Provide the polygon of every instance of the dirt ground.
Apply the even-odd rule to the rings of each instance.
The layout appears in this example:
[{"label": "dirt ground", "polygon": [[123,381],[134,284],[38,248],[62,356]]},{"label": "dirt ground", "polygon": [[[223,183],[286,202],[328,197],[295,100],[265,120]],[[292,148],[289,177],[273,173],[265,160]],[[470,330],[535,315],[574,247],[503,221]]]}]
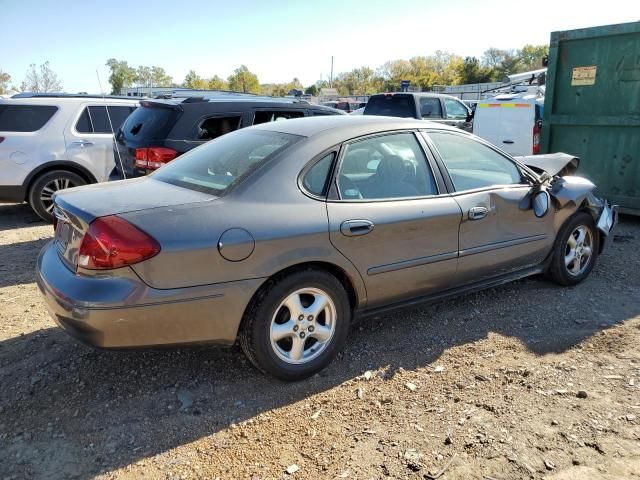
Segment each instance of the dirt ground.
[{"label": "dirt ground", "polygon": [[46,478],[153,479],[326,479],[430,478],[453,479],[640,479],[640,218],[623,217],[610,250],[602,257],[590,278],[578,287],[560,288],[536,277],[471,295],[362,322],[353,329],[347,349],[326,371],[306,381],[289,385],[261,375],[250,366],[237,347],[103,353],[78,344],[59,329],[49,317],[33,278],[36,254],[52,235],[52,227],[39,221],[25,205],[0,205],[0,479]]}]

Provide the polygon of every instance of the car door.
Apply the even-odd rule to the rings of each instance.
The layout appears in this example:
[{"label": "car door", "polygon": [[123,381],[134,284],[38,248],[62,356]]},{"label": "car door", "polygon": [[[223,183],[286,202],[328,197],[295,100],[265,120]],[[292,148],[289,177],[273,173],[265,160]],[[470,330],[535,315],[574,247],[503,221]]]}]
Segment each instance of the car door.
[{"label": "car door", "polygon": [[433,131],[425,134],[435,148],[439,162],[447,177],[454,198],[462,210],[459,238],[459,258],[456,285],[467,284],[540,264],[550,251],[554,240],[552,214],[537,218],[531,206],[530,196],[532,186],[526,175],[514,160],[502,154],[490,146],[470,136],[452,131]]},{"label": "car door", "polygon": [[343,145],[337,169],[327,205],[331,243],[354,264],[364,279],[368,297],[368,306],[372,307],[426,294],[447,288],[454,277],[457,263],[458,229],[461,217],[461,210],[453,198],[444,193],[444,183],[438,171],[436,175],[415,132],[406,131],[383,134],[356,139]]},{"label": "car door", "polygon": [[71,120],[65,131],[66,155],[68,160],[82,165],[93,174],[97,181],[106,181],[109,175],[115,166],[113,150],[113,132],[117,131],[128,116],[136,107],[132,105],[85,104]]}]

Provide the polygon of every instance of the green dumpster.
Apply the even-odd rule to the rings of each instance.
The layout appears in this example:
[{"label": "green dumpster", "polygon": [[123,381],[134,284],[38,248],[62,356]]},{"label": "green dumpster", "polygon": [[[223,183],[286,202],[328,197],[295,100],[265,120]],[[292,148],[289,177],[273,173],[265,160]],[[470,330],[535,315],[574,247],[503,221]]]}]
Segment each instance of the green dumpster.
[{"label": "green dumpster", "polygon": [[581,161],[578,173],[596,183],[600,192],[613,203],[620,205],[622,212],[640,215],[640,22],[635,22],[551,33],[542,132],[542,153],[565,152],[580,157]]}]

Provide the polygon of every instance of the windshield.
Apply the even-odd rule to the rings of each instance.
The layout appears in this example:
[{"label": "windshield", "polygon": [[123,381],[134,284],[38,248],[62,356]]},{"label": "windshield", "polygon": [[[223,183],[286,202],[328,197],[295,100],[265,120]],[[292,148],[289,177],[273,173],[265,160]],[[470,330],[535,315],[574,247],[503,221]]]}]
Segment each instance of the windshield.
[{"label": "windshield", "polygon": [[224,195],[231,187],[239,183],[260,165],[276,155],[301,138],[295,135],[268,131],[242,130],[218,138],[190,151],[163,167],[152,175],[154,179],[191,189],[218,196]]}]

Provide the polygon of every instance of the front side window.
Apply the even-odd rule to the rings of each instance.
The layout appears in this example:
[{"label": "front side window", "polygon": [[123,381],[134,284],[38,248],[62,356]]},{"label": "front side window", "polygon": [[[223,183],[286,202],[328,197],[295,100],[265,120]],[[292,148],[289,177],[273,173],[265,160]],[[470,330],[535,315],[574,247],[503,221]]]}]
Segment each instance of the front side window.
[{"label": "front side window", "polygon": [[346,146],[338,177],[338,185],[341,199],[354,199],[377,200],[408,197],[417,197],[438,194],[433,176],[428,166],[426,158],[413,133],[400,133],[381,136],[354,142]]},{"label": "front side window", "polygon": [[421,114],[422,118],[427,120],[432,119],[442,119],[442,109],[441,104],[439,98],[431,97],[421,97],[420,100],[420,104]]},{"label": "front side window", "polygon": [[34,132],[41,129],[51,118],[58,109],[56,106],[34,105],[16,105],[0,104],[0,132]]},{"label": "front side window", "polygon": [[230,188],[238,184],[259,166],[291,145],[301,138],[295,135],[265,131],[240,130],[229,135],[225,135],[192,150],[182,155],[155,172],[151,175],[155,179],[186,188],[218,196],[225,194]]},{"label": "front side window", "polygon": [[472,138],[460,135],[441,132],[429,132],[428,135],[435,145],[450,176],[456,191],[461,191],[488,187],[496,185],[522,184],[522,176],[516,164],[497,152]]},{"label": "front side window", "polygon": [[462,120],[466,120],[468,113],[467,109],[459,102],[455,100],[449,99],[445,99],[445,103],[446,115],[448,119]]},{"label": "front side window", "polygon": [[230,132],[237,130],[240,126],[241,118],[240,114],[235,116],[217,117],[208,118],[200,122],[198,126],[197,135],[197,140],[211,140]]}]

